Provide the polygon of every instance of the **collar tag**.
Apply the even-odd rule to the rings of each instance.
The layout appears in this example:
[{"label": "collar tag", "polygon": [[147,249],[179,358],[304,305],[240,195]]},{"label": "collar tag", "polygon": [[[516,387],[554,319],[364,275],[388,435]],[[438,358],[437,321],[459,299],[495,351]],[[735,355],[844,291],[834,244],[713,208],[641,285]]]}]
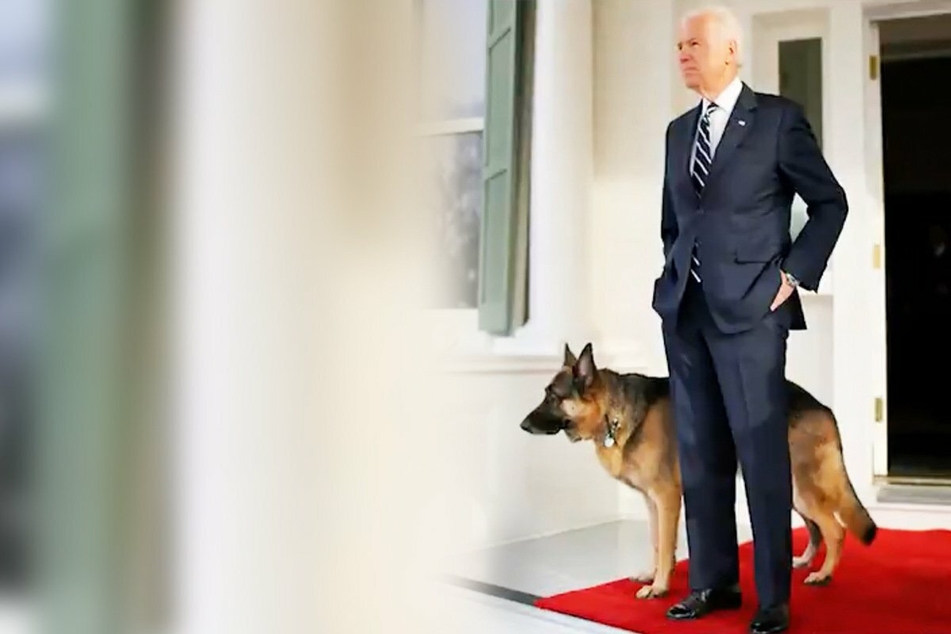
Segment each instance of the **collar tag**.
[{"label": "collar tag", "polygon": [[605,436],[603,442],[603,446],[607,448],[613,447],[616,443],[615,435],[616,435],[619,424],[618,419],[614,419],[609,421],[606,427]]}]

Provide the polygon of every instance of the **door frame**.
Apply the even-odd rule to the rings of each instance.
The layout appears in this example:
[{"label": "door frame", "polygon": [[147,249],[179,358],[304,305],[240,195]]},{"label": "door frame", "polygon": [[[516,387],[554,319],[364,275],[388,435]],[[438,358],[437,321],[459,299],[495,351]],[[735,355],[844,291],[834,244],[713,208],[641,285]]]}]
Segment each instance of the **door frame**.
[{"label": "door frame", "polygon": [[876,482],[896,482],[903,480],[890,475],[888,465],[887,364],[886,266],[887,248],[885,236],[884,176],[883,167],[882,114],[880,71],[881,48],[879,24],[884,21],[939,15],[951,15],[951,0],[924,0],[913,2],[907,1],[867,5],[863,8],[863,23],[864,53],[869,65],[864,69],[865,173],[869,198],[873,208],[870,218],[874,237],[873,257],[874,283],[871,289],[870,303],[876,313],[872,318],[878,334],[868,342],[874,349],[873,354],[878,361],[873,369],[875,382],[880,388],[875,403],[875,420],[872,453],[873,475]]}]

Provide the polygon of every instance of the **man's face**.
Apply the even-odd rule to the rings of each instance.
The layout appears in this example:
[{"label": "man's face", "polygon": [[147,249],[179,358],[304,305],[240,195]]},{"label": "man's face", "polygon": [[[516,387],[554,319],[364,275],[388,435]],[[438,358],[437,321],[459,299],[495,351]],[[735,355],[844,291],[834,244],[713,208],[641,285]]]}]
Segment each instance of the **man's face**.
[{"label": "man's face", "polygon": [[685,84],[689,89],[698,90],[711,86],[720,86],[731,66],[729,62],[733,61],[735,54],[735,43],[727,40],[721,34],[721,28],[714,16],[697,16],[687,20],[681,28],[678,44],[679,64]]}]

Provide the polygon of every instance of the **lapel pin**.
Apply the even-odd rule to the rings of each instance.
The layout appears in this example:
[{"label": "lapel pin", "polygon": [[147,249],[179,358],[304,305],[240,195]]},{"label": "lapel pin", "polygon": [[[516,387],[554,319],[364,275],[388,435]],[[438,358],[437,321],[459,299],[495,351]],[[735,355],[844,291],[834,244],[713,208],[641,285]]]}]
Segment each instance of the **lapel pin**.
[{"label": "lapel pin", "polygon": [[746,124],[745,120],[739,120],[738,123],[741,126],[745,126]]}]

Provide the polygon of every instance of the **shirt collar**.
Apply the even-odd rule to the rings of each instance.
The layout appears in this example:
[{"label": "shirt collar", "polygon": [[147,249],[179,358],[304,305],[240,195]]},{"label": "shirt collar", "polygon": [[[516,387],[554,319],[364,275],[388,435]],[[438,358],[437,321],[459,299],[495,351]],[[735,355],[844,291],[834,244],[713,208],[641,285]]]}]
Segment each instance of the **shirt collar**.
[{"label": "shirt collar", "polygon": [[[738,76],[734,78],[714,100],[718,107],[728,115],[731,114],[742,90],[742,83]],[[710,102],[707,98],[703,98],[703,109],[705,111]]]}]

